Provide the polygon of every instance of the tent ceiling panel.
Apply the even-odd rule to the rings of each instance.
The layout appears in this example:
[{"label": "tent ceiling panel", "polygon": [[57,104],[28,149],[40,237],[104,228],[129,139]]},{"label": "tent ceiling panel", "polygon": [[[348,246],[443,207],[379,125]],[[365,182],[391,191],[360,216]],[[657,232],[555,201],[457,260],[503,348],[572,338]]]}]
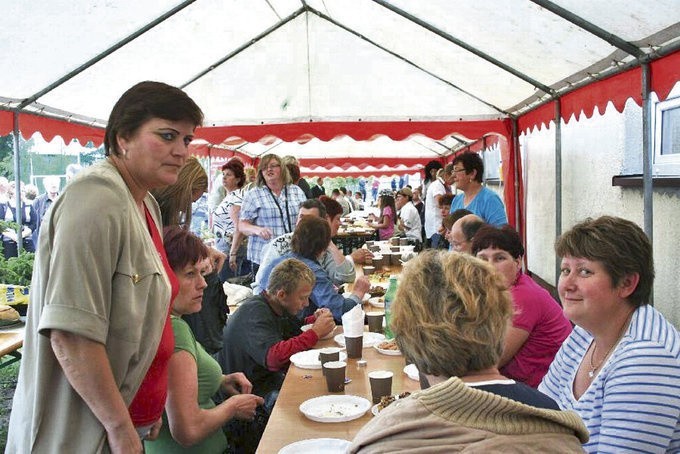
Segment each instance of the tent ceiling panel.
[{"label": "tent ceiling panel", "polygon": [[[388,119],[395,117],[395,113],[403,109],[404,104],[411,106],[407,115],[414,117],[449,117],[454,114],[462,117],[499,118],[499,112],[462,92],[351,34],[314,15],[308,15],[310,35],[314,37],[310,44],[311,89],[312,93],[311,117],[317,118]],[[349,48],[354,49],[350,54],[345,51]],[[361,106],[357,101],[357,96],[361,97]]]},{"label": "tent ceiling panel", "polygon": [[106,119],[114,103],[123,91],[140,80],[159,80],[175,85],[181,85],[197,73],[199,69],[207,68],[231,50],[246,42],[258,32],[276,23],[278,18],[265,2],[252,2],[252,7],[247,7],[251,2],[244,0],[226,2],[218,0],[201,0],[190,5],[180,14],[173,16],[45,96],[41,100],[44,104],[62,106],[66,110],[102,119]]},{"label": "tent ceiling panel", "polygon": [[552,0],[553,2],[598,26],[630,42],[637,42],[643,39],[677,23],[680,19],[680,2],[676,0],[655,0],[651,2],[632,2],[627,0],[594,1],[572,0]]},{"label": "tent ceiling panel", "polygon": [[[402,56],[427,71],[447,81],[465,91],[501,109],[512,104],[514,100],[526,98],[533,93],[534,87],[488,62],[480,59],[466,50],[459,47],[416,24],[368,0],[351,0],[341,2],[324,0],[323,2],[309,2],[321,5],[325,4],[328,10],[333,12],[332,18],[363,35],[380,45]],[[505,90],[497,90],[497,86],[503,86]]]},{"label": "tent ceiling panel", "polygon": [[108,0],[90,0],[86,4],[62,0],[35,2],[9,1],[2,3],[4,23],[0,30],[0,48],[5,69],[12,67],[14,71],[0,70],[0,85],[3,95],[10,94],[12,98],[27,98],[115,43],[169,10],[179,2],[123,0],[113,2]]}]

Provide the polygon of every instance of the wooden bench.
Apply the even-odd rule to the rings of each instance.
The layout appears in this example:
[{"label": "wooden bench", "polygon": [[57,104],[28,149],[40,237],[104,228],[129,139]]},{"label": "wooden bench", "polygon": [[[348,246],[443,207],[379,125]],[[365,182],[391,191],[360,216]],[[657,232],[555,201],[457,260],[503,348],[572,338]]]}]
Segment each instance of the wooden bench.
[{"label": "wooden bench", "polygon": [[[21,358],[21,354],[18,350],[23,346],[24,336],[24,327],[19,330],[15,331],[0,332],[0,368],[3,368],[20,360]],[[11,357],[6,359],[5,356]]]}]

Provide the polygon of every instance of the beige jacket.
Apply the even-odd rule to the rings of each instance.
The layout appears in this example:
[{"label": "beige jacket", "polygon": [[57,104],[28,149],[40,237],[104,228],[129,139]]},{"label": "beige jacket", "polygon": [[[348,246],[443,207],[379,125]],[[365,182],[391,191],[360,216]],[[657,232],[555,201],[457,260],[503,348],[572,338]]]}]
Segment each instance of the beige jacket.
[{"label": "beige jacket", "polygon": [[[38,251],[35,262],[22,362],[11,415],[7,453],[90,453],[109,452],[104,428],[69,384],[51,349],[49,333],[52,328],[68,331],[104,344],[123,399],[127,404],[131,402],[156,353],[170,302],[170,286],[161,261],[151,239],[146,223],[140,216],[130,192],[116,169],[106,161],[84,172],[69,184],[51,209],[41,228]],[[149,194],[145,202],[157,225],[162,226],[158,205]]]},{"label": "beige jacket", "polygon": [[588,440],[588,432],[577,413],[536,408],[484,391],[469,387],[459,379],[454,377],[445,382],[414,394],[408,398],[395,402],[362,428],[353,441],[349,453],[449,453],[453,452],[476,453],[541,453],[554,452],[565,453],[584,452],[580,444]]}]

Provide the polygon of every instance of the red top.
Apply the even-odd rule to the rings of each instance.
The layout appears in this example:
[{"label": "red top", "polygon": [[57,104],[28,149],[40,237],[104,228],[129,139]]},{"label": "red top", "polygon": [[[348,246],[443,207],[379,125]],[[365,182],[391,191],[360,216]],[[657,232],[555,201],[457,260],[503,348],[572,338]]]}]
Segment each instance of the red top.
[{"label": "red top", "polygon": [[[173,304],[170,304],[157,353],[132,402],[129,407],[129,411],[133,424],[137,427],[142,427],[155,423],[162,415],[167,394],[168,380],[168,364],[174,350],[174,336],[170,319],[170,310]],[[177,278],[170,266],[164,249],[161,236],[149,212],[145,207],[146,222],[155,247],[158,252],[171,285],[171,303],[179,292],[179,283]]]}]

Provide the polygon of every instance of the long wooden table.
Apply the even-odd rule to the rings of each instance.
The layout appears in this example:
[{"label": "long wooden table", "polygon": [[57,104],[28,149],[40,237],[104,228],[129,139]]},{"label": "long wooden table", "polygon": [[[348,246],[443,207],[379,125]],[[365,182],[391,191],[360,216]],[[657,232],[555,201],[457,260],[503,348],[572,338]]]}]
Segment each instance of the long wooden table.
[{"label": "long wooden table", "polygon": [[[25,334],[25,325],[22,324],[20,327],[16,327],[3,329],[0,329],[0,368],[3,368],[21,359],[21,354],[19,350],[23,345]],[[6,356],[12,357],[7,360]]]},{"label": "long wooden table", "polygon": [[[285,446],[296,441],[314,438],[336,438],[352,440],[358,431],[373,417],[370,411],[360,418],[352,421],[341,423],[320,423],[309,420],[300,412],[299,407],[304,401],[319,396],[332,394],[327,391],[325,379],[321,370],[300,369],[291,364],[282,387],[276,404],[260,443],[257,452],[264,454],[276,453]],[[375,370],[393,370],[392,394],[398,394],[406,391],[413,392],[419,390],[419,383],[409,378],[403,371],[405,365],[404,356],[392,356],[380,354],[374,347],[363,348],[363,359],[367,361],[367,366],[359,367],[356,359],[348,359],[346,375],[352,381],[345,386],[344,394],[360,396],[371,400],[371,394],[368,373]],[[315,348],[338,346],[332,339],[319,341]],[[342,327],[338,326],[336,333],[342,332]]]}]

